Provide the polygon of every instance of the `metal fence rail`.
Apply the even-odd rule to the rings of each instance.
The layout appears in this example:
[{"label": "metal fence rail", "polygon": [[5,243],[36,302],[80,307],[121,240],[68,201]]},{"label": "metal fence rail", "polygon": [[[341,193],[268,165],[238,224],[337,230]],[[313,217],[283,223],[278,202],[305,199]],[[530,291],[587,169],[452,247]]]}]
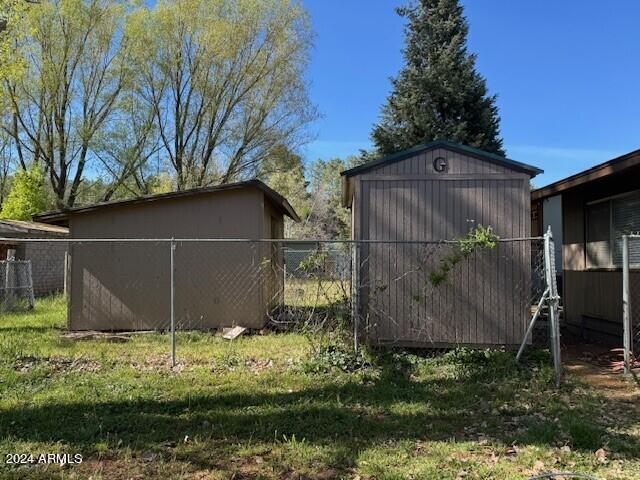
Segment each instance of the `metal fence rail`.
[{"label": "metal fence rail", "polygon": [[[68,324],[71,329],[120,331],[131,330],[171,331],[171,361],[176,365],[176,330],[214,330],[235,325],[257,330],[268,324],[277,329],[295,329],[317,332],[348,326],[353,333],[355,343],[425,347],[527,345],[539,341],[550,345],[560,375],[557,305],[552,238],[546,237],[499,239],[493,247],[463,248],[459,241],[364,241],[209,239],[65,239],[69,252],[67,266]],[[21,239],[25,242],[52,242],[56,240]]]}]

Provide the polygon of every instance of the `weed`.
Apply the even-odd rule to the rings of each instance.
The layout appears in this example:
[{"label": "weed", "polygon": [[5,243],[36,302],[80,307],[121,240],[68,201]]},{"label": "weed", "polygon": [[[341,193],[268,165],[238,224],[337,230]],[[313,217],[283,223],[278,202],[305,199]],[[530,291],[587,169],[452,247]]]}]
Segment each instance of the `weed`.
[{"label": "weed", "polygon": [[323,346],[316,350],[312,350],[308,358],[300,366],[301,370],[306,373],[327,373],[334,369],[344,372],[354,372],[360,370],[369,365],[361,352],[356,352],[352,349],[347,347],[342,343],[331,343]]}]

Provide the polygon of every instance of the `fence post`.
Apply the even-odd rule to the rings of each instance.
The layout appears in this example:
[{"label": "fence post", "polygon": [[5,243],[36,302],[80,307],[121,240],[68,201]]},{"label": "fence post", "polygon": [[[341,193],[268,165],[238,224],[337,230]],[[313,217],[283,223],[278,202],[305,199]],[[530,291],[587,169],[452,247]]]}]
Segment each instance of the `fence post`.
[{"label": "fence post", "polygon": [[4,308],[7,312],[13,308],[15,292],[12,284],[15,283],[14,275],[15,269],[13,268],[15,259],[16,250],[11,248],[7,250],[7,253],[5,267],[5,276],[4,280],[5,292],[5,301]]},{"label": "fence post", "polygon": [[28,293],[28,297],[29,309],[33,309],[35,305],[35,297],[33,281],[32,269],[32,265],[31,260],[28,260],[26,266],[27,264],[27,271]]},{"label": "fence post", "polygon": [[623,245],[622,246],[623,268],[622,276],[623,286],[623,338],[624,360],[624,373],[628,375],[631,371],[631,328],[630,301],[629,256],[629,235],[623,235],[622,238]]},{"label": "fence post", "polygon": [[172,237],[170,244],[170,307],[171,339],[172,367],[176,367],[176,341],[175,318],[175,262],[174,257],[176,244],[174,239]]},{"label": "fence post", "polygon": [[351,284],[352,282],[351,289],[352,293],[351,298],[351,303],[353,327],[354,345],[354,352],[357,354],[359,350],[359,284],[358,286],[359,278],[359,245],[356,241],[353,245],[352,259]]},{"label": "fence post", "polygon": [[551,347],[554,363],[554,368],[556,376],[556,387],[560,386],[562,372],[561,371],[561,359],[558,308],[558,300],[557,285],[555,275],[555,252],[552,232],[550,226],[544,236],[544,251],[546,280],[549,291],[549,322]]},{"label": "fence post", "polygon": [[69,259],[68,248],[64,253],[64,264],[63,269],[64,267],[63,276],[63,293],[65,300],[67,299],[68,291],[68,275],[69,263]]}]

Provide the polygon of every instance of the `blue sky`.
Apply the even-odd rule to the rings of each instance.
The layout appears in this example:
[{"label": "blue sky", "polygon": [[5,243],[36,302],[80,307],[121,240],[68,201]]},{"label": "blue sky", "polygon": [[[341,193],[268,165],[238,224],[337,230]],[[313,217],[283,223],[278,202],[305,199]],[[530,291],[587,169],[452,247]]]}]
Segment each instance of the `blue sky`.
[{"label": "blue sky", "polygon": [[[497,94],[502,120],[502,134],[509,157],[544,169],[545,173],[533,182],[540,186],[640,147],[640,63],[638,57],[640,34],[637,22],[640,17],[640,3],[635,0],[608,2],[588,0],[536,1],[492,0],[463,0],[470,27],[469,48],[478,54],[478,69],[487,79],[490,92]],[[312,99],[324,116],[313,127],[317,139],[302,150],[306,160],[349,155],[369,146],[369,133],[390,88],[389,77],[394,76],[402,66],[403,23],[393,10],[402,0],[302,0],[310,14],[316,37],[308,74]]]}]

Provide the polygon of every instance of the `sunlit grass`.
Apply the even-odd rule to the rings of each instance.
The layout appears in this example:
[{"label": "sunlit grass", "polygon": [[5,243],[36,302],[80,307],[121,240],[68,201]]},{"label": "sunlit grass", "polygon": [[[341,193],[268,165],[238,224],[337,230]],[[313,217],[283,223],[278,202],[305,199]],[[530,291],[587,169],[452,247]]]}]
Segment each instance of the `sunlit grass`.
[{"label": "sunlit grass", "polygon": [[[229,478],[494,479],[521,480],[546,469],[590,472],[607,479],[640,478],[639,420],[633,410],[570,380],[559,392],[553,389],[553,372],[546,352],[529,352],[525,366],[515,365],[512,352],[455,351],[433,358],[402,352],[365,351],[363,367],[352,373],[329,367],[309,373],[310,345],[307,337],[296,334],[247,335],[230,342],[209,333],[178,333],[178,366],[171,370],[169,335],[157,333],[133,335],[127,343],[112,343],[106,340],[71,340],[65,337],[66,307],[61,298],[39,299],[34,310],[0,317],[0,452],[55,452],[82,453],[85,462],[62,469],[56,466],[12,467],[0,464],[0,478],[20,479],[71,478],[117,479],[122,478]],[[608,451],[604,461],[593,453],[601,447]]]}]

